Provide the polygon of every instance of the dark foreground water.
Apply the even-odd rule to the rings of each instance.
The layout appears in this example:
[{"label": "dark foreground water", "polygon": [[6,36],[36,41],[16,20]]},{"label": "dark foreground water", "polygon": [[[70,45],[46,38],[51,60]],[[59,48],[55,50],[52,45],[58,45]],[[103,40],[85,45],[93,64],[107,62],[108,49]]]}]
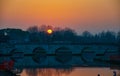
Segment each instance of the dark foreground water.
[{"label": "dark foreground water", "polygon": [[21,76],[98,76],[99,73],[100,75],[101,76],[114,76],[114,73],[112,72],[116,72],[116,76],[120,76],[120,70],[116,70],[108,68],[79,68],[65,69],[57,69],[49,68],[45,68],[43,69],[24,69],[21,74]]}]

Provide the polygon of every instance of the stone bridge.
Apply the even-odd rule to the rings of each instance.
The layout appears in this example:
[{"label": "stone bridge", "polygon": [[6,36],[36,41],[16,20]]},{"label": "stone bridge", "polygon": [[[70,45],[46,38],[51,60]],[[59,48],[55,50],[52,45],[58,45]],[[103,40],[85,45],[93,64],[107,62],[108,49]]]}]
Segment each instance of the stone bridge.
[{"label": "stone bridge", "polygon": [[107,67],[116,68],[120,67],[120,63],[119,46],[116,44],[95,44],[97,43],[91,44],[61,44],[54,43],[50,44],[0,44],[0,62],[7,60],[14,60],[15,62],[15,63],[14,67],[17,68],[22,68],[20,69],[27,68],[47,68],[45,67],[50,68],[48,67],[61,68],[78,67]]}]

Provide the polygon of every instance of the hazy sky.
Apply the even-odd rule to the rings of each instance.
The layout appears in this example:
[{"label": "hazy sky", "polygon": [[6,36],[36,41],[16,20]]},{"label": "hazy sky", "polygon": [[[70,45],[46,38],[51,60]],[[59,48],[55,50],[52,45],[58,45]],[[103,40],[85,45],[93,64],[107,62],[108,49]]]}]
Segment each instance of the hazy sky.
[{"label": "hazy sky", "polygon": [[120,30],[120,24],[119,13],[120,9],[119,4],[120,6],[119,0],[0,0],[0,28],[6,28],[10,27],[26,29],[27,28],[30,26],[34,25],[38,25],[39,26],[43,24],[56,26],[63,27],[69,27],[74,29],[78,32],[83,32],[81,31],[87,30],[91,32],[97,32],[105,30],[109,30],[116,31]]}]

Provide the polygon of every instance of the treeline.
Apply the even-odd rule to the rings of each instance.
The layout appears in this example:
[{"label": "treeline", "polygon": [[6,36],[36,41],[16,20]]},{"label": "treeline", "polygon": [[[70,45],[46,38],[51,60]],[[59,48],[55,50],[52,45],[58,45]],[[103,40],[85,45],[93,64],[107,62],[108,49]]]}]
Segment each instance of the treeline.
[{"label": "treeline", "polygon": [[[28,28],[27,31],[24,31],[20,29],[4,29],[0,30],[0,42],[5,41],[13,43],[22,42],[38,43],[61,43],[59,42],[66,43],[120,43],[120,31],[117,33],[110,31],[108,31],[104,32],[104,31],[97,34],[94,34],[94,35],[87,31],[85,31],[80,35],[79,35],[73,30],[69,28],[65,28],[55,27],[43,25],[39,27],[37,26],[33,26]],[[49,29],[53,30],[53,33],[52,34],[48,34],[47,31]]]}]

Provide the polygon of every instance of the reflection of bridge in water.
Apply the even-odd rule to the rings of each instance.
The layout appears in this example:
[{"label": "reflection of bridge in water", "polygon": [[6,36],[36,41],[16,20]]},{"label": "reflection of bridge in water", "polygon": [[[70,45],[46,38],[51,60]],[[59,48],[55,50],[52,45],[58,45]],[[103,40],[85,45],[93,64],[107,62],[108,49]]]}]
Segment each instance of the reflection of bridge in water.
[{"label": "reflection of bridge in water", "polygon": [[67,69],[61,69],[47,68],[43,68],[41,69],[25,69],[24,71],[27,75],[28,76],[39,76],[37,75],[42,76],[62,76],[63,74],[66,75],[70,74],[74,69],[71,68]]},{"label": "reflection of bridge in water", "polygon": [[53,43],[55,44],[17,44],[13,45],[3,44],[0,45],[0,52],[1,58],[0,56],[0,61],[8,60],[12,60],[11,59],[15,61],[15,63],[14,67],[17,68],[21,69],[28,68],[62,68],[79,67],[109,67],[118,69],[120,66],[119,47],[117,44],[57,44]]}]

